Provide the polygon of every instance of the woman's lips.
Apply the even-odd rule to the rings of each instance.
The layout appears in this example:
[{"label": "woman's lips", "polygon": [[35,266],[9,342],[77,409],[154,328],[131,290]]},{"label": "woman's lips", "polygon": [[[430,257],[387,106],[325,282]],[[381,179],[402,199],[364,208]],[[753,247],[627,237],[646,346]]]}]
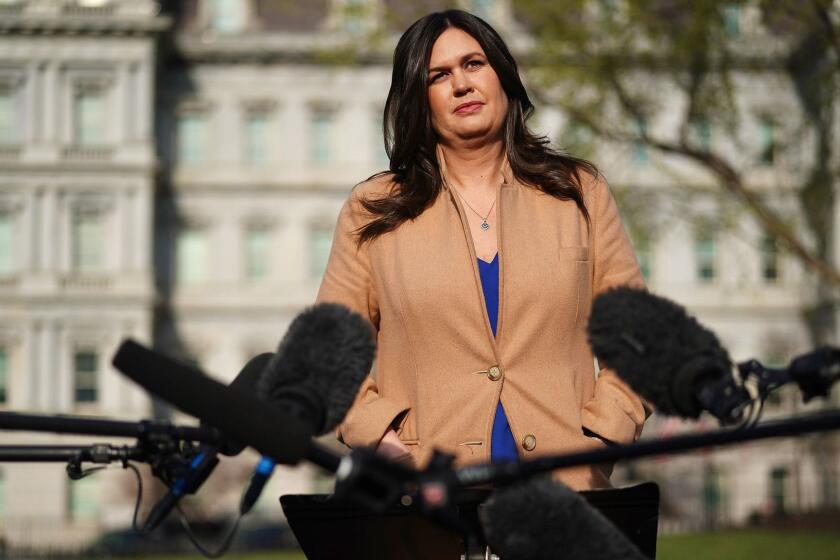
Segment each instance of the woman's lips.
[{"label": "woman's lips", "polygon": [[460,105],[455,109],[455,113],[461,114],[465,114],[474,112],[479,110],[485,103],[475,101],[474,102],[470,102]]}]

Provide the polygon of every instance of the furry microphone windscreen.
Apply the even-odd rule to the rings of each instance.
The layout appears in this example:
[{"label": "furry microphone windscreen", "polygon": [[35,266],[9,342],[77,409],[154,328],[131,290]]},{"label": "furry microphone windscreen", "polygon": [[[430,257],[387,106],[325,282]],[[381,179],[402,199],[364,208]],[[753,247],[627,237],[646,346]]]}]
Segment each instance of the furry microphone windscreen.
[{"label": "furry microphone windscreen", "polygon": [[373,363],[375,352],[374,328],[365,318],[344,306],[331,303],[321,303],[307,309],[294,319],[259,382],[258,391],[264,400],[277,401],[290,398],[294,394],[314,394],[324,405],[323,424],[315,427],[319,435],[331,431],[342,421],[353,403],[361,384],[369,373]]},{"label": "furry microphone windscreen", "polygon": [[581,496],[567,487],[546,477],[541,477],[496,491],[480,510],[480,517],[487,541],[492,551],[505,560],[646,560],[646,556],[617,528]]},{"label": "furry microphone windscreen", "polygon": [[678,304],[642,290],[625,287],[609,289],[594,300],[588,327],[589,339],[593,352],[601,365],[614,369],[622,380],[664,414],[696,418],[702,410],[695,396],[696,385],[701,379],[730,375],[732,362],[714,334],[701,325]]}]

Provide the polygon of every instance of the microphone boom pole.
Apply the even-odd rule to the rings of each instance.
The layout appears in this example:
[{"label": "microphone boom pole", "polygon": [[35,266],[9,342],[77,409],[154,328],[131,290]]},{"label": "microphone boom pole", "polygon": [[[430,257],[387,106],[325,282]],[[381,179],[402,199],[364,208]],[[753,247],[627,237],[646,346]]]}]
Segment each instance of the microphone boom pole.
[{"label": "microphone boom pole", "polygon": [[197,442],[218,443],[222,441],[221,433],[214,428],[186,426],[178,426],[162,420],[124,421],[66,415],[40,415],[9,412],[1,411],[0,416],[0,430],[45,432],[109,437],[144,438],[158,436],[165,436],[171,439]]},{"label": "microphone boom pole", "polygon": [[769,421],[754,427],[722,430],[699,434],[681,435],[663,439],[645,440],[631,444],[610,446],[604,449],[543,457],[517,463],[483,464],[456,469],[453,474],[455,488],[491,483],[504,484],[534,475],[558,469],[591,464],[605,463],[625,459],[633,459],[691,451],[708,447],[726,446],[749,441],[794,436],[840,429],[840,411],[831,410],[790,419]]}]

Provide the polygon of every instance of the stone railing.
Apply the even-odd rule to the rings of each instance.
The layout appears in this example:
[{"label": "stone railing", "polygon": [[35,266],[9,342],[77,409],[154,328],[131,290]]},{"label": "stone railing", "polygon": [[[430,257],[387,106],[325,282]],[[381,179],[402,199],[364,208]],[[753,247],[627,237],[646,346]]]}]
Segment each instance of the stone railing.
[{"label": "stone railing", "polygon": [[107,277],[97,276],[90,276],[79,274],[66,276],[61,279],[61,288],[66,289],[91,291],[98,290],[106,290],[110,288],[112,283],[111,279]]},{"label": "stone railing", "polygon": [[62,154],[65,159],[72,160],[87,160],[102,161],[110,159],[114,152],[113,146],[95,146],[73,145],[63,147]]}]

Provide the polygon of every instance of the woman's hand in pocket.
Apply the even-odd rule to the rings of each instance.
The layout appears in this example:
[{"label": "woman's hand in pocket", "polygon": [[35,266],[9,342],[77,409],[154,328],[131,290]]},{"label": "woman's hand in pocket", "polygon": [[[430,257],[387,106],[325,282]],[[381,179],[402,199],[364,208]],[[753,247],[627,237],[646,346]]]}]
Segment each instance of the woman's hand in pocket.
[{"label": "woman's hand in pocket", "polygon": [[377,453],[388,459],[396,459],[404,456],[408,454],[409,450],[400,440],[393,428],[389,428],[377,446]]}]

